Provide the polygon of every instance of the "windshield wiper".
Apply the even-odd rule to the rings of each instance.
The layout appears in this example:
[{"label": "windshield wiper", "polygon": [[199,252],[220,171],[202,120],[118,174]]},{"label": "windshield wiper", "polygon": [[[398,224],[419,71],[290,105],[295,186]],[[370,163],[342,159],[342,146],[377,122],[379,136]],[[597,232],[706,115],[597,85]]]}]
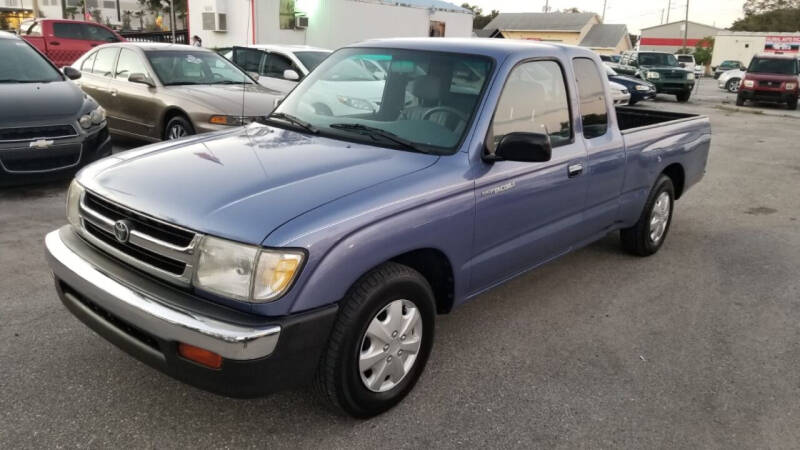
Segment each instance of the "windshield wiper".
[{"label": "windshield wiper", "polygon": [[319,134],[319,129],[313,125],[297,117],[290,114],[283,113],[277,112],[279,113],[273,113],[265,118],[266,120],[279,119],[300,127],[311,133],[315,134]]},{"label": "windshield wiper", "polygon": [[432,154],[432,153],[420,147],[413,142],[381,128],[372,127],[357,123],[336,123],[329,125],[330,128],[339,129],[373,137],[377,136],[393,142],[407,149],[426,154]]},{"label": "windshield wiper", "polygon": [[252,84],[252,83],[248,81],[240,82],[242,81],[223,80],[225,81],[217,81],[209,83],[210,84],[215,85],[219,84],[226,85],[234,85],[232,84],[239,85],[248,85]]}]

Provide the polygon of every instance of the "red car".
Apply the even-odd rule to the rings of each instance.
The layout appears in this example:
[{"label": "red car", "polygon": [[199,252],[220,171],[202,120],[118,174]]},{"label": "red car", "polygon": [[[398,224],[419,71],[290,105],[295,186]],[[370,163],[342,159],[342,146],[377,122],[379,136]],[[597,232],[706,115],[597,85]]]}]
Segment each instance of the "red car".
[{"label": "red car", "polygon": [[126,40],[109,28],[100,24],[82,21],[52,19],[37,19],[23,22],[20,27],[20,36],[29,42],[48,57],[56,66],[61,67],[70,65],[82,55],[92,48],[105,43],[125,41]]},{"label": "red car", "polygon": [[793,110],[797,108],[800,65],[796,55],[772,54],[754,56],[741,82],[737,96],[736,104],[741,107],[746,100],[765,102],[786,103],[789,109]]}]

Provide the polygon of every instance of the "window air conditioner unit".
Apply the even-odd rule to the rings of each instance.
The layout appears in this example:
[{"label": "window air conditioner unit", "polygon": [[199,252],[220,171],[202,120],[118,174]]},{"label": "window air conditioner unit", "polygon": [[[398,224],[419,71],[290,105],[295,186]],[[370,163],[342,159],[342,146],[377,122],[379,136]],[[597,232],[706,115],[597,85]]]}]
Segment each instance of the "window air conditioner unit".
[{"label": "window air conditioner unit", "polygon": [[222,32],[227,31],[227,16],[225,13],[209,12],[202,12],[202,29],[208,31],[217,31]]},{"label": "window air conditioner unit", "polygon": [[309,24],[309,20],[308,16],[304,16],[302,15],[300,16],[296,16],[295,19],[295,28],[300,29],[305,29],[307,28]]}]

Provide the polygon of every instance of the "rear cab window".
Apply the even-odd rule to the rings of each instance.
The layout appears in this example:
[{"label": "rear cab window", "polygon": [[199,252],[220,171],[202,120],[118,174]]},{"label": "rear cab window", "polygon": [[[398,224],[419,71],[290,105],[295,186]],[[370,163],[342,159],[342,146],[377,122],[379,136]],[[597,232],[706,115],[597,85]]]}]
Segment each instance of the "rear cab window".
[{"label": "rear cab window", "polygon": [[574,58],[573,64],[580,102],[581,119],[583,127],[583,134],[586,139],[592,139],[605,135],[608,129],[608,114],[605,95],[604,83],[596,65],[590,58]]}]

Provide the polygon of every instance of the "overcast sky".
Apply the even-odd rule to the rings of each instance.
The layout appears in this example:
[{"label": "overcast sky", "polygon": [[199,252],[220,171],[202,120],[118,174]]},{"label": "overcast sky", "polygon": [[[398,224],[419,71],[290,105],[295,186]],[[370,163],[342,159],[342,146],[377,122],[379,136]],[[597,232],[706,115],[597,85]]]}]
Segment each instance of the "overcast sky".
[{"label": "overcast sky", "polygon": [[[631,33],[638,33],[640,29],[661,23],[661,11],[666,9],[668,5],[668,0],[607,0],[607,5],[605,23],[619,23],[627,25]],[[723,28],[730,26],[733,21],[743,16],[742,7],[744,0],[690,0],[689,20]],[[544,0],[467,0],[467,3],[479,5],[486,12],[496,8],[502,12],[541,12],[545,2]],[[595,12],[602,16],[603,0],[550,0],[549,5],[554,10],[576,7],[582,10]],[[671,0],[670,22],[684,19],[686,0]],[[464,0],[454,1],[450,0],[454,3],[461,4]],[[666,21],[666,11],[664,17]]]}]

